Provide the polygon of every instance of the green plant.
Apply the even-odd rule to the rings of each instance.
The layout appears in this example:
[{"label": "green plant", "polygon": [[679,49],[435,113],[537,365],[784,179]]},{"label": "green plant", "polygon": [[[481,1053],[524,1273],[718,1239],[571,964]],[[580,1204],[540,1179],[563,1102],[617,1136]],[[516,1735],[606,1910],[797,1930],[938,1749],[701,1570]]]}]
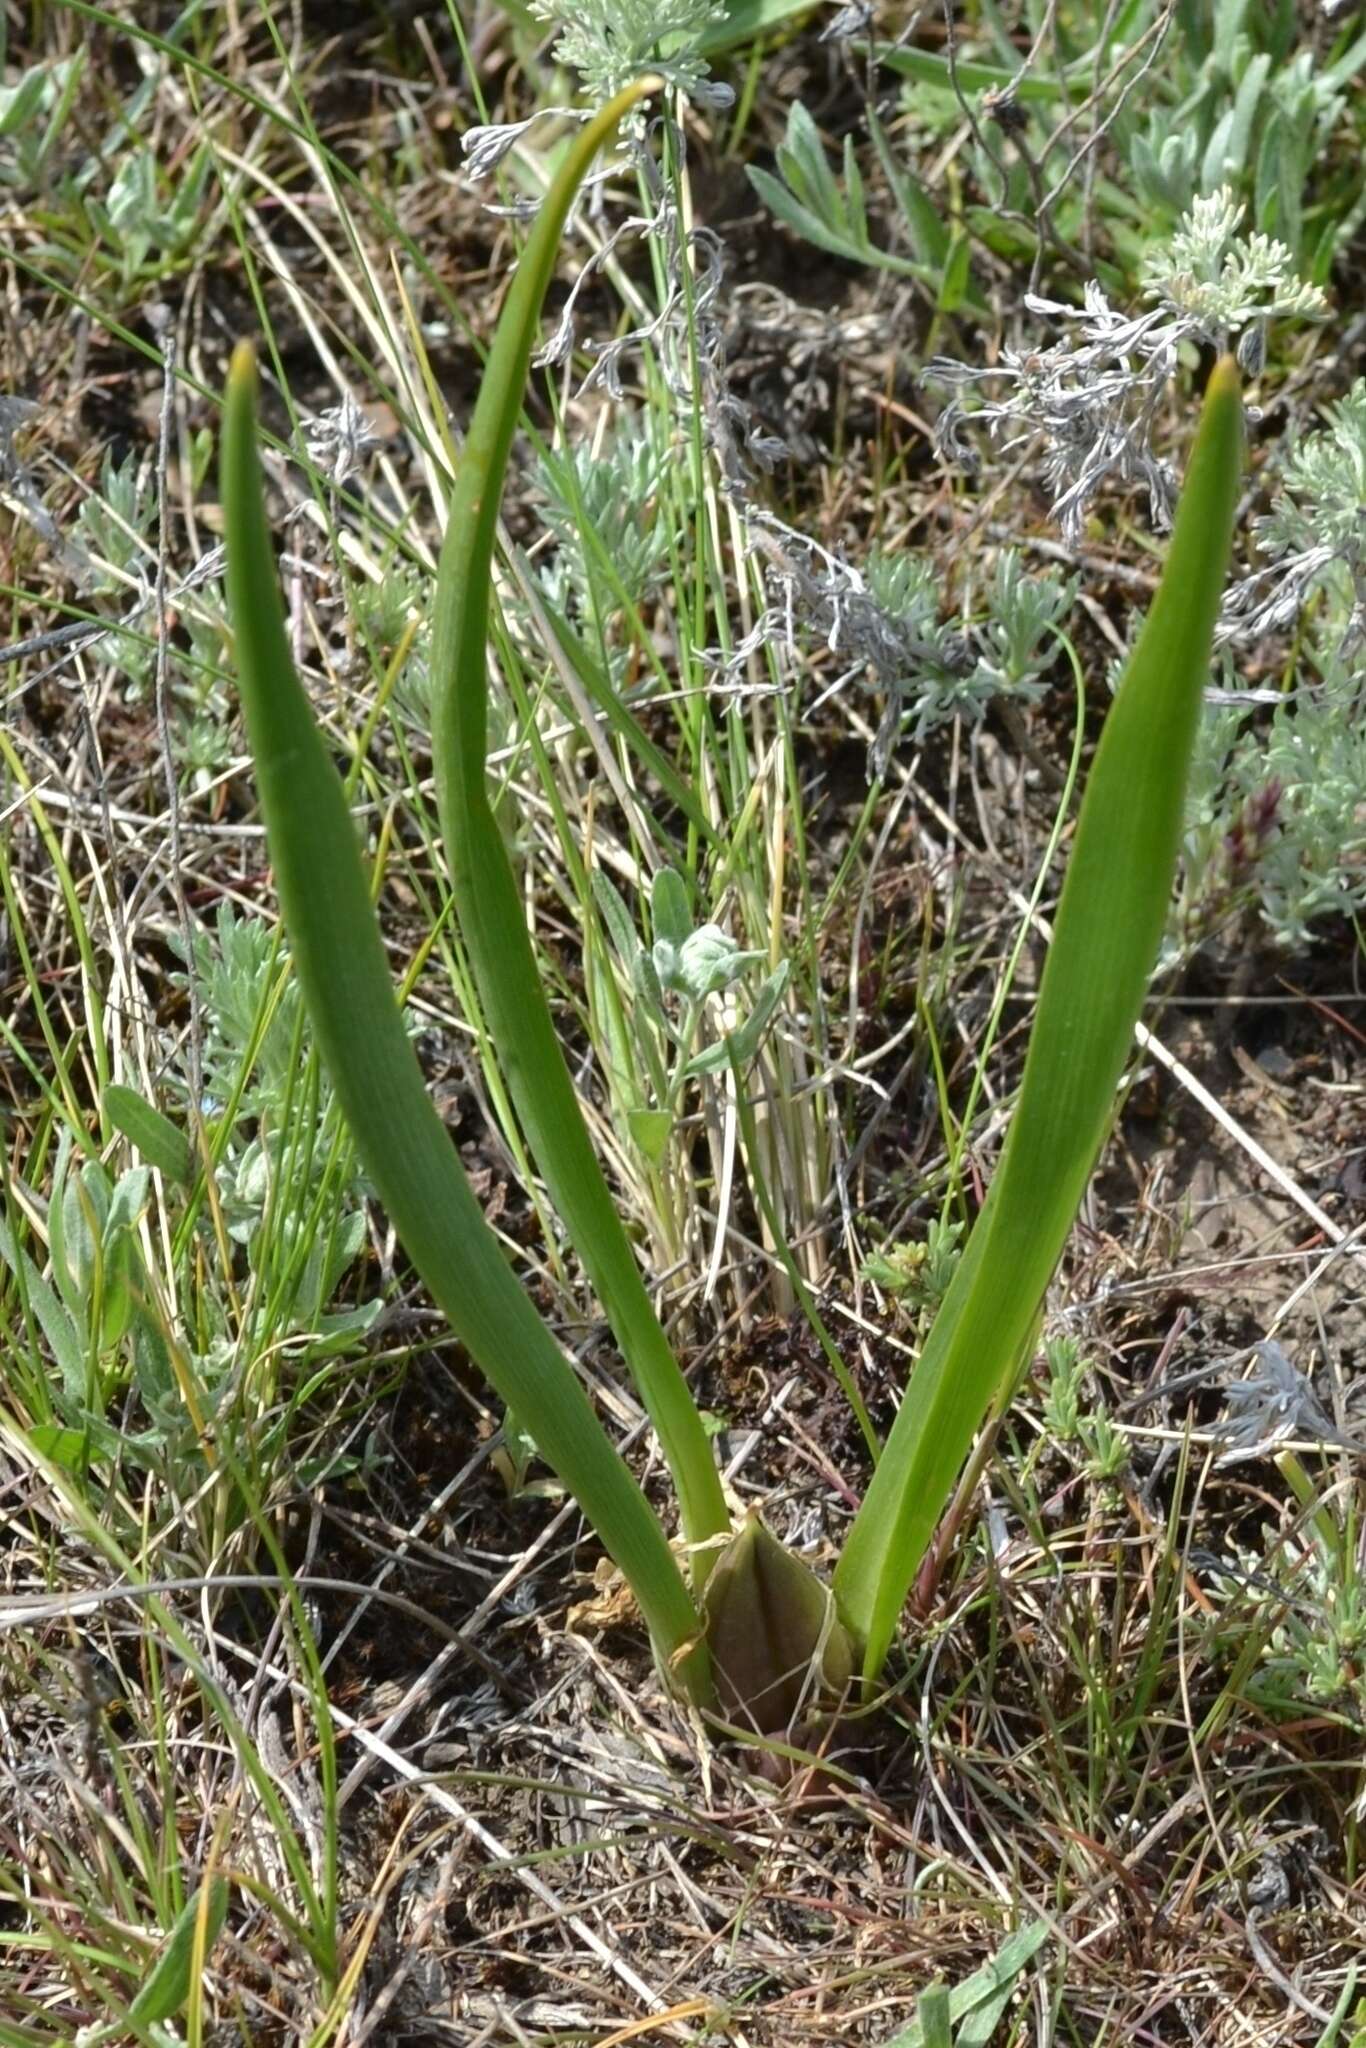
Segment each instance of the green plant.
[{"label": "green plant", "polygon": [[87,200],[90,218],[114,268],[117,284],[124,291],[149,274],[156,275],[168,264],[186,255],[195,237],[213,166],[212,152],[206,144],[196,151],[184,173],[173,181],[164,181],[151,148],[137,150],[124,159],[106,194]]},{"label": "green plant", "polygon": [[1166,244],[1149,247],[1144,264],[1144,290],[1155,306],[1136,315],[1117,308],[1094,279],[1085,284],[1080,307],[1028,295],[1026,308],[1063,329],[1062,339],[1026,351],[1004,351],[999,362],[986,368],[938,357],[931,367],[937,379],[953,387],[1003,385],[1003,393],[969,412],[959,397],[947,406],[935,428],[941,445],[970,465],[977,459],[962,435],[967,422],[986,425],[994,442],[1011,449],[1039,437],[1041,471],[1053,494],[1052,512],[1070,545],[1081,542],[1089,508],[1102,485],[1142,483],[1147,492],[1155,525],[1169,526],[1176,487],[1169,467],[1152,446],[1153,429],[1178,363],[1192,345],[1237,350],[1240,362],[1257,370],[1265,357],[1267,328],[1275,321],[1323,319],[1329,310],[1322,290],[1298,277],[1288,249],[1262,235],[1241,233],[1243,209],[1226,188],[1196,200]]},{"label": "green plant", "polygon": [[1046,1431],[1042,1441],[1060,1446],[1076,1446],[1082,1455],[1078,1460],[1091,1480],[1101,1483],[1112,1479],[1129,1464],[1129,1447],[1102,1409],[1084,1404],[1083,1384],[1089,1369],[1075,1337],[1061,1336],[1046,1340],[1044,1351],[1048,1380],[1042,1411]]},{"label": "green plant", "polygon": [[941,1984],[929,1987],[920,1997],[916,2020],[885,2044],[885,2048],[986,2048],[1018,1987],[1021,1975],[1049,1934],[1046,1922],[1037,1921],[1008,1937],[990,1961],[952,1989]]},{"label": "green plant", "polygon": [[560,27],[554,53],[561,62],[577,70],[591,99],[600,105],[621,94],[644,71],[653,69],[683,93],[709,92],[705,84],[707,67],[700,52],[707,32],[723,21],[724,9],[714,0],[580,0],[571,8],[552,0],[532,0],[532,12],[541,20]]},{"label": "green plant", "polygon": [[864,1261],[862,1275],[893,1298],[901,1308],[912,1312],[937,1311],[949,1287],[961,1254],[961,1242],[964,1226],[960,1218],[936,1217],[930,1219],[923,1242],[894,1242],[884,1244]]},{"label": "green plant", "polygon": [[[874,244],[866,215],[863,182],[858,166],[852,136],[845,135],[842,185],[830,170],[815,123],[803,103],[795,101],[789,111],[785,139],[776,152],[777,177],[752,165],[746,170],[751,182],[774,216],[808,241],[836,255],[904,276],[933,281],[936,272],[927,264],[908,259]],[[938,254],[947,256],[947,239]]]},{"label": "green plant", "polygon": [[644,946],[623,899],[605,875],[594,875],[594,893],[630,994],[629,1043],[621,1042],[611,1078],[632,1139],[652,1166],[660,1163],[673,1136],[684,1084],[702,1075],[727,1071],[732,1061],[747,1068],[758,1049],[789,978],[785,962],[764,977],[740,1014],[732,1014],[721,1034],[699,1049],[696,1043],[704,1015],[715,1000],[753,977],[765,956],[742,949],[712,922],[695,925],[686,885],[678,870],[662,866],[653,879],[651,898],[652,945]]},{"label": "green plant", "polygon": [[[1071,268],[1079,254],[1108,289],[1134,279],[1155,236],[1170,230],[1193,203],[1227,186],[1251,208],[1254,228],[1287,244],[1297,263],[1321,284],[1361,218],[1362,196],[1351,118],[1351,87],[1366,60],[1366,39],[1347,21],[1326,48],[1319,24],[1291,5],[1229,0],[1171,10],[1152,0],[1137,0],[1123,10],[1052,12],[1025,56],[997,9],[962,9],[947,52],[882,43],[871,51],[879,64],[907,79],[904,122],[925,139],[968,128],[952,178],[988,201],[963,207],[963,226],[982,247],[1008,262],[1058,257]],[[913,219],[886,164],[890,192],[910,224]],[[1162,63],[1144,60],[1154,37],[1165,42]]]},{"label": "green plant", "polygon": [[37,64],[24,71],[13,85],[0,88],[0,185],[22,190],[40,187],[45,181],[85,73],[84,51],[61,62]]},{"label": "green plant", "polygon": [[1056,633],[1072,607],[1076,584],[1050,572],[1031,576],[1025,572],[1018,550],[1000,552],[984,593],[986,615],[981,623],[958,632],[940,621],[934,575],[928,564],[913,558],[874,555],[865,572],[869,595],[883,612],[890,632],[902,641],[888,712],[909,717],[912,737],[918,744],[937,728],[960,716],[979,722],[989,705],[1005,700],[1031,704],[1044,695],[1044,677],[1056,654]]},{"label": "green plant", "polygon": [[[1323,427],[1290,443],[1269,511],[1253,523],[1260,562],[1227,592],[1219,635],[1224,644],[1228,700],[1204,722],[1195,756],[1175,941],[1191,944],[1243,912],[1252,912],[1275,946],[1288,950],[1308,944],[1326,919],[1355,917],[1366,902],[1366,735],[1359,715],[1366,617],[1366,381],[1360,380],[1325,410]],[[1281,689],[1264,693],[1260,708],[1241,690],[1240,651],[1265,652],[1276,636],[1287,636]]]},{"label": "green plant", "polygon": [[[1227,359],[1213,373],[1162,582],[1097,751],[1063,889],[1018,1104],[998,1174],[934,1324],[834,1576],[834,1605],[806,1567],[747,1524],[733,1538],[706,1431],[650,1303],[591,1145],[544,997],[486,772],[490,582],[502,484],[541,304],[565,215],[597,149],[647,88],[631,85],[571,141],[529,239],[505,306],[455,480],[438,578],[432,652],[433,748],[445,851],[462,938],[526,1141],[603,1303],[657,1430],[677,1487],[693,1582],[685,1583],[659,1522],[602,1429],[568,1363],[504,1260],[429,1100],[399,1016],[346,801],[289,656],[262,497],[251,351],[235,355],[226,402],[223,481],[228,540],[228,591],[245,712],[283,911],[310,1020],[359,1152],[409,1254],[455,1330],[582,1506],[634,1588],[661,1659],[695,1699],[773,1726],[765,1700],[803,1698],[859,1663],[866,1685],[877,1682],[912,1578],[983,1415],[1007,1402],[1039,1318],[1043,1296],[1106,1131],[1167,909],[1181,821],[1184,780],[1221,590],[1240,472],[1241,408],[1236,370]],[[691,921],[686,895],[661,887],[655,941],[681,975]],[[763,1638],[771,1656],[739,1673],[730,1645]]]},{"label": "green plant", "polygon": [[1325,280],[1348,222],[1337,209],[1312,205],[1311,181],[1330,159],[1352,84],[1366,59],[1366,37],[1342,38],[1330,52],[1295,46],[1298,24],[1293,8],[1255,6],[1251,0],[1219,0],[1211,10],[1188,10],[1182,36],[1184,64],[1172,73],[1173,90],[1136,121],[1121,119],[1120,132],[1144,229],[1170,224],[1196,200],[1227,184],[1252,203],[1256,228],[1283,241],[1319,282]]}]

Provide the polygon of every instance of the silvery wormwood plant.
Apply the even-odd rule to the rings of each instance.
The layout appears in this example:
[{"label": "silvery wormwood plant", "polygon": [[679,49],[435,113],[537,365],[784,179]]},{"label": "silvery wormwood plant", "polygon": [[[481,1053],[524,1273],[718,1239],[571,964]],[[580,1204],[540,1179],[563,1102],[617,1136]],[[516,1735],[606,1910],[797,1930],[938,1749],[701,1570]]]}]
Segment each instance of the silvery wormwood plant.
[{"label": "silvery wormwood plant", "polygon": [[[725,9],[714,0],[582,0],[571,9],[555,0],[532,0],[531,16],[558,31],[553,48],[558,63],[579,74],[588,108],[544,106],[520,121],[471,127],[461,136],[468,177],[474,183],[489,177],[511,150],[537,124],[550,119],[581,121],[646,73],[659,76],[680,95],[716,109],[728,106],[734,99],[732,88],[711,81],[699,46],[708,30],[724,19]],[[536,201],[489,209],[528,216],[536,211]],[[643,154],[632,151],[644,168]]]},{"label": "silvery wormwood plant", "polygon": [[873,553],[861,568],[760,508],[749,507],[748,524],[766,568],[769,604],[748,635],[717,665],[723,679],[734,687],[753,654],[764,645],[782,648],[796,671],[804,648],[823,643],[838,663],[817,704],[863,678],[884,692],[884,711],[870,751],[871,773],[884,774],[896,738],[906,725],[916,745],[957,716],[979,723],[990,704],[1001,699],[1036,702],[1055,651],[1055,632],[1071,608],[1076,584],[1056,573],[1027,574],[1017,550],[1002,550],[976,604],[955,620],[944,613],[942,577],[921,555]]},{"label": "silvery wormwood plant", "polygon": [[[1188,943],[1244,905],[1253,905],[1274,944],[1287,948],[1305,944],[1326,918],[1357,915],[1366,905],[1366,730],[1359,715],[1366,675],[1366,380],[1359,379],[1344,397],[1326,409],[1323,427],[1291,444],[1268,512],[1254,522],[1254,539],[1264,560],[1226,593],[1219,634],[1229,689],[1205,722],[1193,767],[1180,929]],[[1296,664],[1266,710],[1257,706],[1255,692],[1239,691],[1239,664],[1293,630],[1296,634]]]},{"label": "silvery wormwood plant", "polygon": [[580,74],[586,94],[594,105],[601,105],[643,74],[653,71],[686,96],[715,101],[716,89],[707,85],[707,65],[698,48],[706,31],[723,18],[724,9],[713,0],[577,0],[572,9],[551,0],[533,0],[532,14],[561,30],[554,46],[557,60]]},{"label": "silvery wormwood plant", "polygon": [[[204,1019],[201,1112],[213,1127],[227,1119],[230,1129],[220,1168],[223,1213],[229,1235],[285,1311],[290,1331],[308,1335],[308,1353],[315,1357],[357,1339],[374,1321],[382,1304],[376,1299],[354,1309],[327,1310],[339,1284],[362,1250],[365,1232],[363,1175],[350,1154],[340,1176],[331,1162],[330,1090],[324,1082],[315,1096],[305,1088],[300,990],[274,932],[262,919],[238,916],[225,902],[212,928],[195,931],[191,963]],[[313,1213],[327,1181],[328,1227],[317,1230]],[[183,942],[173,935],[170,943],[183,955]]]},{"label": "silvery wormwood plant", "polygon": [[[1276,945],[1302,946],[1325,916],[1352,914],[1366,902],[1366,733],[1348,710],[1360,697],[1363,592],[1366,588],[1366,387],[1359,386],[1328,413],[1328,425],[1292,452],[1270,512],[1254,528],[1268,563],[1231,589],[1220,626],[1229,690],[1202,725],[1194,758],[1179,910],[1168,939],[1168,959],[1252,905]],[[1183,348],[1236,343],[1246,368],[1260,369],[1271,320],[1324,318],[1328,307],[1321,290],[1297,278],[1286,247],[1262,234],[1242,235],[1240,206],[1223,190],[1195,202],[1169,243],[1151,254],[1145,271],[1153,308],[1130,316],[1113,308],[1098,285],[1088,284],[1081,309],[1029,297],[1027,307],[1064,325],[1065,337],[1038,350],[1008,349],[990,372],[939,361],[929,367],[959,387],[994,383],[1006,389],[971,412],[956,398],[939,421],[941,445],[975,462],[964,429],[981,420],[1003,456],[1042,444],[1042,471],[1065,539],[1079,543],[1089,509],[1104,486],[1144,485],[1156,527],[1170,523],[1175,478],[1151,440]],[[1253,722],[1254,701],[1235,690],[1237,652],[1297,619],[1311,595],[1319,600],[1306,644],[1319,676]]]},{"label": "silvery wormwood plant", "polygon": [[1042,444],[1041,476],[1052,496],[1052,512],[1069,544],[1080,543],[1088,509],[1103,485],[1145,486],[1155,527],[1168,529],[1176,496],[1172,466],[1153,449],[1153,431],[1184,347],[1194,344],[1226,349],[1236,343],[1242,368],[1255,374],[1263,365],[1267,326],[1273,319],[1323,319],[1329,309],[1322,291],[1296,277],[1289,250],[1264,234],[1241,235],[1242,209],[1226,187],[1197,199],[1168,243],[1150,253],[1145,269],[1145,291],[1156,302],[1146,313],[1126,314],[1113,307],[1097,282],[1087,283],[1080,308],[1026,294],[1026,310],[1063,328],[1062,338],[1044,346],[1003,348],[999,363],[987,370],[936,357],[927,373],[960,391],[992,384],[1005,390],[969,410],[962,396],[951,401],[937,425],[941,448],[972,468],[978,456],[964,429],[970,424],[985,426],[1003,457]]},{"label": "silvery wormwood plant", "polygon": [[1325,427],[1291,444],[1269,512],[1254,522],[1254,536],[1267,564],[1234,585],[1226,598],[1220,636],[1225,641],[1255,640],[1294,623],[1312,595],[1320,592],[1324,600],[1312,625],[1316,655],[1333,681],[1361,683],[1360,671],[1350,667],[1366,642],[1366,378],[1360,378],[1343,398],[1325,409]]}]

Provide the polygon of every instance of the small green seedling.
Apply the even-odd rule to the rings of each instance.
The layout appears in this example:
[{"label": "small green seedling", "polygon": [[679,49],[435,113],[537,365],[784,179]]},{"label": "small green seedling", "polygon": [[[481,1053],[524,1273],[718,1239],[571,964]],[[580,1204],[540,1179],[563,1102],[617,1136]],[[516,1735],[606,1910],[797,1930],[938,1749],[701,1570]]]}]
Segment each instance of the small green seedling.
[{"label": "small green seedling", "polygon": [[1006,2008],[1017,1989],[1020,1976],[1049,1933],[1046,1922],[1037,1921],[1007,1938],[993,1959],[957,1986],[934,1985],[924,1990],[918,2002],[917,2016],[911,2025],[885,2044],[885,2048],[987,2048]]}]

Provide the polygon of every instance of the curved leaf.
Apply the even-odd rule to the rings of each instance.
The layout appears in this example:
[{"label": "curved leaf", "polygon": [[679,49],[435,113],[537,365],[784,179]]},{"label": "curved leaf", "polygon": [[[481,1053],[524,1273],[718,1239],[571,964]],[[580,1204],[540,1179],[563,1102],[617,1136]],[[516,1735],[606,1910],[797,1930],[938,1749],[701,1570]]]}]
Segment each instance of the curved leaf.
[{"label": "curved leaf", "polygon": [[1213,373],[1160,585],[1106,723],[1088,779],[1041,985],[1018,1102],[991,1192],[926,1343],[834,1577],[841,1615],[864,1648],[864,1681],[877,1679],[904,1602],[954,1480],[990,1404],[1001,1395],[1024,1348],[1106,1134],[1168,911],[1183,820],[1186,780],[1227,563],[1241,473],[1242,406],[1236,365],[1226,356]]}]

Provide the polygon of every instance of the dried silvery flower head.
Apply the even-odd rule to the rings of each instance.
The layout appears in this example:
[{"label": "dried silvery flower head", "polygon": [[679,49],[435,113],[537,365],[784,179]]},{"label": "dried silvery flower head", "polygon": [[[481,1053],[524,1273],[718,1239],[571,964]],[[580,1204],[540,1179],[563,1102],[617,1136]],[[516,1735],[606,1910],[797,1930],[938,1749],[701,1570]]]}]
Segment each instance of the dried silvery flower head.
[{"label": "dried silvery flower head", "polygon": [[340,489],[360,466],[365,455],[379,445],[379,437],[375,434],[365,413],[347,391],[338,405],[316,414],[305,425],[305,446],[310,461],[324,473],[333,488]]},{"label": "dried silvery flower head", "polygon": [[491,176],[518,142],[539,122],[549,118],[582,122],[590,118],[588,111],[545,106],[523,120],[517,122],[470,126],[460,136],[461,148],[466,160],[466,180],[470,183],[481,182]]},{"label": "dried silvery flower head", "polygon": [[1264,348],[1265,325],[1271,318],[1319,318],[1328,310],[1321,290],[1296,278],[1288,250],[1263,235],[1239,236],[1242,210],[1226,188],[1196,200],[1165,248],[1152,254],[1146,268],[1146,291],[1158,304],[1138,316],[1119,312],[1096,282],[1087,282],[1079,308],[1027,294],[1025,308],[1064,329],[1062,339],[1035,350],[1006,349],[993,369],[979,369],[941,358],[928,365],[939,381],[960,387],[1005,384],[1005,396],[986,400],[969,415],[960,396],[948,406],[938,425],[941,448],[963,460],[972,460],[962,432],[967,418],[981,421],[1006,452],[1043,438],[1042,475],[1053,497],[1052,510],[1070,544],[1079,542],[1088,506],[1104,482],[1145,487],[1155,527],[1169,527],[1175,503],[1175,480],[1169,465],[1151,446],[1152,427],[1184,343],[1195,341],[1225,348],[1243,329],[1257,330],[1256,352]]},{"label": "dried silvery flower head", "polygon": [[1226,1390],[1227,1414],[1217,1429],[1230,1448],[1221,1456],[1220,1465],[1262,1455],[1291,1440],[1307,1440],[1361,1451],[1366,1446],[1340,1432],[1319,1400],[1308,1378],[1300,1372],[1274,1340],[1262,1340],[1253,1346],[1256,1362],[1248,1378],[1230,1383]]},{"label": "dried silvery flower head", "polygon": [[1325,428],[1300,440],[1284,463],[1280,487],[1269,512],[1254,523],[1258,546],[1271,562],[1233,587],[1226,597],[1220,638],[1250,640],[1293,623],[1313,589],[1328,589],[1336,658],[1345,663],[1366,641],[1366,379],[1358,379],[1343,399],[1325,409]]},{"label": "dried silvery flower head", "polygon": [[[1006,396],[982,403],[969,417],[982,422],[1006,454],[1043,438],[1042,476],[1052,496],[1052,510],[1070,544],[1080,541],[1087,508],[1104,481],[1141,485],[1147,489],[1154,525],[1169,527],[1175,499],[1175,480],[1170,466],[1153,452],[1150,442],[1152,422],[1176,363],[1181,327],[1163,308],[1134,318],[1116,312],[1097,283],[1089,282],[1080,309],[1027,294],[1026,309],[1071,329],[1067,338],[1036,351],[1003,350],[999,365],[988,371],[937,358],[928,368],[940,381],[961,386],[1006,381]],[[939,444],[949,454],[973,461],[962,431],[968,415],[962,398],[953,401],[939,421]]]}]

